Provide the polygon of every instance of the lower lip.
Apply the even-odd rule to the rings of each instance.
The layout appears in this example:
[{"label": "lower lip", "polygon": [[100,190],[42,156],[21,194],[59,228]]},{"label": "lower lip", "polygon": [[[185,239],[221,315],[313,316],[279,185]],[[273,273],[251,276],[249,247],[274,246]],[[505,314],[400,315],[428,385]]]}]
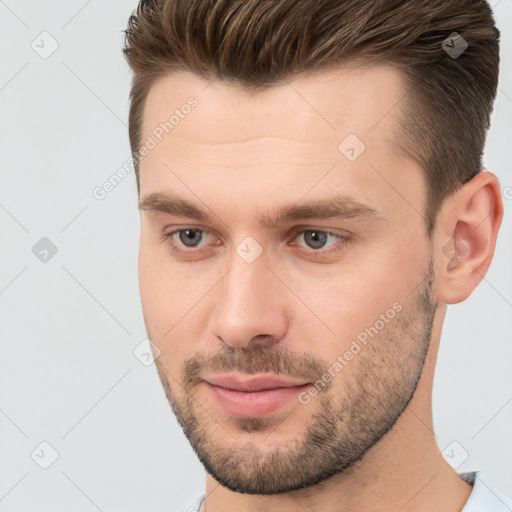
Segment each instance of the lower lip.
[{"label": "lower lip", "polygon": [[213,393],[218,402],[228,414],[244,417],[263,417],[275,411],[297,396],[302,391],[310,385],[308,384],[292,387],[283,387],[259,391],[247,392],[233,390],[205,383]]}]

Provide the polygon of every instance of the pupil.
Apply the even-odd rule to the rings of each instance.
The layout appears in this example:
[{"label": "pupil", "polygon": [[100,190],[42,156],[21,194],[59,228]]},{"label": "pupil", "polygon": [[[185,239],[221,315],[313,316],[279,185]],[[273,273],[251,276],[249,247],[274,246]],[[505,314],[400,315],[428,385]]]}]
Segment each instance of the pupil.
[{"label": "pupil", "polygon": [[[194,230],[186,229],[188,230],[183,230],[180,234],[180,240],[187,246],[191,246],[195,245],[193,243],[189,244],[189,242],[199,241],[200,237],[200,231],[198,230]],[[186,233],[186,238],[182,237],[182,233]]]},{"label": "pupil", "polygon": [[307,230],[305,233],[305,237],[308,238],[308,234],[311,234],[313,239],[313,248],[319,248],[323,246],[326,242],[327,234],[325,233],[319,233],[311,230]]}]

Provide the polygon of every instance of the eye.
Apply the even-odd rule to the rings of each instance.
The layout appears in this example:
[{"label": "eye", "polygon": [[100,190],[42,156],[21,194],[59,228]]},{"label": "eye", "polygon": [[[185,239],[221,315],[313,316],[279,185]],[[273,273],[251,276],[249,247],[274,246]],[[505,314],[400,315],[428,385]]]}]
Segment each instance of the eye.
[{"label": "eye", "polygon": [[186,229],[182,230],[177,230],[179,241],[188,247],[195,247],[195,244],[201,241],[203,237],[203,231],[198,229]]},{"label": "eye", "polygon": [[[311,253],[318,253],[331,252],[331,249],[324,250],[329,238],[335,238],[334,243],[328,246],[329,247],[336,244],[336,240],[343,242],[348,242],[349,238],[348,236],[323,230],[315,229],[307,229],[295,233],[298,238],[302,237],[307,245],[307,247]],[[341,242],[335,250],[342,250],[345,244]],[[294,243],[291,245],[298,245]]]},{"label": "eye", "polygon": [[332,234],[323,231],[313,230],[305,230],[299,234],[304,236],[304,241],[313,249],[319,249],[323,248],[327,241],[329,236],[332,236]]},{"label": "eye", "polygon": [[198,245],[205,237],[205,235],[212,235],[212,233],[206,229],[192,228],[182,228],[166,233],[162,236],[163,239],[167,239],[171,242],[170,246],[172,251],[179,252],[190,252],[194,249],[202,248],[201,247],[206,244]]}]

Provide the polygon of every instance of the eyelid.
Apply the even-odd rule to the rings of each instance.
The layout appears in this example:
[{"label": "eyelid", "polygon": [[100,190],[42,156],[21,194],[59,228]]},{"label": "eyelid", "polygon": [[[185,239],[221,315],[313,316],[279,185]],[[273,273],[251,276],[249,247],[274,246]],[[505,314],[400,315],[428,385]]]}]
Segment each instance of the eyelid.
[{"label": "eyelid", "polygon": [[307,226],[309,225],[304,226],[300,225],[293,228],[293,232],[296,234],[300,234],[306,231],[312,231],[324,233],[341,238],[345,237],[347,238],[351,236],[351,233],[345,230],[341,230],[338,233],[337,230],[326,227],[312,226]]}]

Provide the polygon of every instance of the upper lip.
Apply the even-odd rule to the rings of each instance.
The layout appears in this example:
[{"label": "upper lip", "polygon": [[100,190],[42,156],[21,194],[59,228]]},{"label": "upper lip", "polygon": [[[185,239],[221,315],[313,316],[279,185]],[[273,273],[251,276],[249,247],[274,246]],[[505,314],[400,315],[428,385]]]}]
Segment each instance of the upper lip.
[{"label": "upper lip", "polygon": [[204,380],[212,385],[221,387],[237,391],[259,391],[278,388],[302,386],[309,383],[302,380],[296,380],[283,377],[268,375],[252,375],[248,377],[243,377],[232,374],[230,375],[220,375],[210,377]]}]

